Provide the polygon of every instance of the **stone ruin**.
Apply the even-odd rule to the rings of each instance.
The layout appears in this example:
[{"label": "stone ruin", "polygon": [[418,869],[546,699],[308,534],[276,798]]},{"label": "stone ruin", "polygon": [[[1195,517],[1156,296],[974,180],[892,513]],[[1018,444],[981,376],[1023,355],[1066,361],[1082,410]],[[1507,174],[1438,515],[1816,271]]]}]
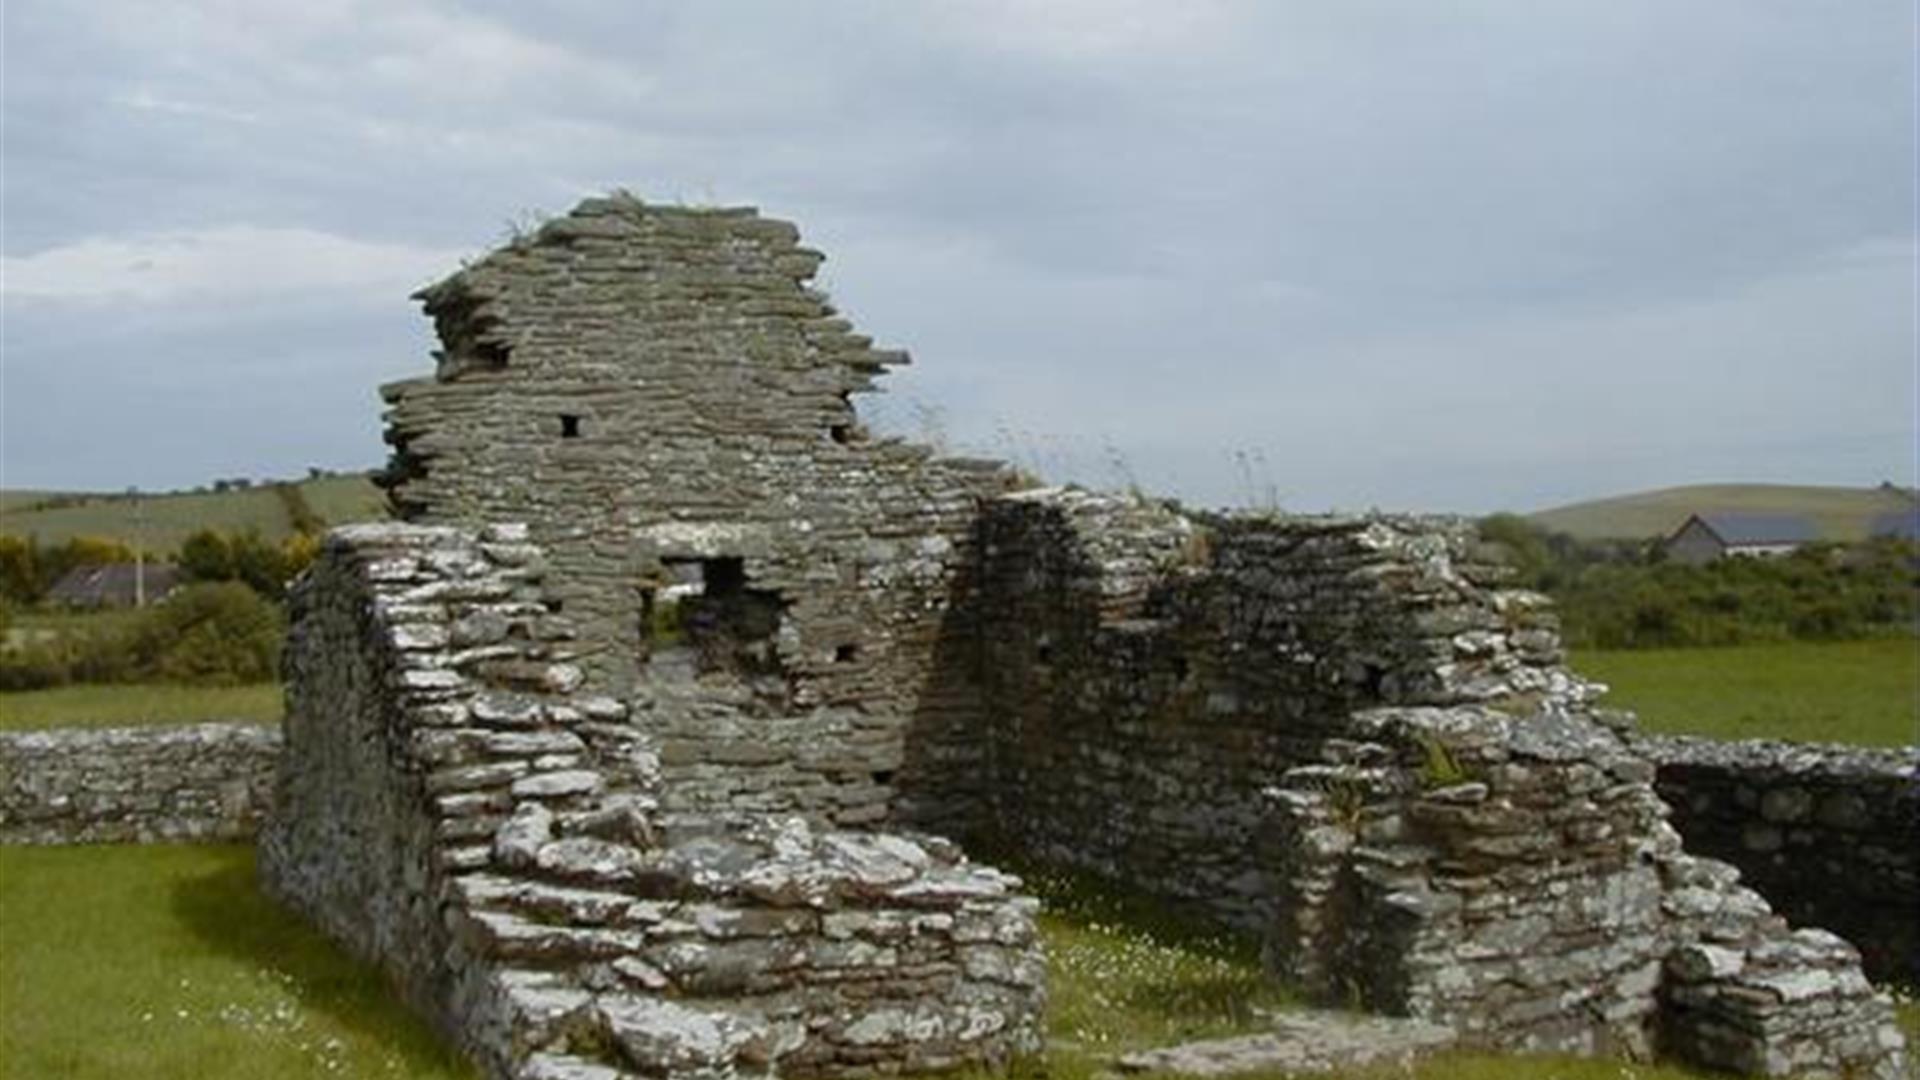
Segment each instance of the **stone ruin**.
[{"label": "stone ruin", "polygon": [[1654,770],[1592,704],[1598,689],[1564,668],[1552,613],[1455,519],[1188,515],[1167,502],[1024,486],[1011,469],[869,434],[850,401],[905,354],[875,348],[807,284],[821,260],[788,225],[743,209],[661,208],[618,196],[593,200],[420,293],[443,343],[434,376],[386,386],[389,492],[403,522],[337,529],[293,597],[286,746],[261,850],[267,888],[391,976],[406,998],[495,1076],[527,1079],[893,1073],[1002,1062],[1041,1050],[1045,973],[1030,899],[1015,878],[968,859],[955,841],[985,836],[1034,860],[1083,869],[1265,938],[1274,972],[1333,1002],[1438,1023],[1476,1047],[1674,1056],[1749,1073],[1901,1074],[1903,1043],[1849,944],[1819,929],[1792,930],[1723,863],[1686,854],[1653,787]]}]

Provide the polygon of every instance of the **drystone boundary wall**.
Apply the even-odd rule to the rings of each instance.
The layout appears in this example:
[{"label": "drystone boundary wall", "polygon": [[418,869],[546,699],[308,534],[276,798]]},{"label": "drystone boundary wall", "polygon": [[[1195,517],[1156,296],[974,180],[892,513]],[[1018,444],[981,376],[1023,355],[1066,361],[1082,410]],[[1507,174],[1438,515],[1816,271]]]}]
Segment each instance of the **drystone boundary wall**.
[{"label": "drystone boundary wall", "polygon": [[1015,879],[969,863],[943,840],[821,830],[800,817],[761,815],[742,820],[666,811],[657,797],[662,769],[651,730],[625,703],[585,692],[572,627],[545,603],[546,556],[517,525],[484,530],[382,524],[337,530],[295,592],[288,656],[289,706],[275,812],[261,838],[266,886],[351,949],[383,965],[407,998],[495,1076],[542,1080],[838,1074],[950,1068],[1037,1050],[1044,972],[1033,934],[1034,900],[1017,895]]},{"label": "drystone boundary wall", "polygon": [[44,730],[0,733],[0,843],[39,844],[129,843],[247,840],[253,836],[269,805],[281,741],[278,729],[231,723],[204,723],[190,726]]},{"label": "drystone boundary wall", "polygon": [[1658,766],[1657,785],[1690,852],[1727,861],[1740,869],[1743,879],[1795,925],[1819,927],[1838,933],[1859,948],[1870,976],[1920,987],[1920,749],[1882,750],[1755,740],[1732,742],[1683,737],[1639,736],[1634,745]]}]

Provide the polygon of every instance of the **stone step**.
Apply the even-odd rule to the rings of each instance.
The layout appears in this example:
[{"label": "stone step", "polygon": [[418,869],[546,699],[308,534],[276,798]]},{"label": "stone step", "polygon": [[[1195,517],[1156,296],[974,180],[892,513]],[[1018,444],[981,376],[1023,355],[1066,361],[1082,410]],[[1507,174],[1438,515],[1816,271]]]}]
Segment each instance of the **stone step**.
[{"label": "stone step", "polygon": [[1322,1011],[1305,1011],[1274,1016],[1272,1031],[1246,1036],[1201,1041],[1125,1055],[1115,1063],[1125,1073],[1173,1073],[1196,1076],[1221,1076],[1254,1071],[1300,1074],[1325,1073],[1382,1064],[1405,1067],[1417,1057],[1443,1049],[1454,1041],[1455,1035],[1446,1028],[1416,1020]]}]

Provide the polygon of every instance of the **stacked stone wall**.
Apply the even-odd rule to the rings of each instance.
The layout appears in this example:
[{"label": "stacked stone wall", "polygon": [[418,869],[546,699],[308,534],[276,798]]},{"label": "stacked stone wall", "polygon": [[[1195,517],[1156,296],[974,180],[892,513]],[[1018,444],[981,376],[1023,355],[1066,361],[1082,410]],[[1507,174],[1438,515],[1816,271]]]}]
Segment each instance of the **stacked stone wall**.
[{"label": "stacked stone wall", "polygon": [[[1030,854],[1130,882],[1272,938],[1277,965],[1336,997],[1434,1016],[1488,1046],[1641,1051],[1660,1041],[1703,1063],[1767,1072],[1812,1067],[1891,1075],[1899,1038],[1839,939],[1796,937],[1724,864],[1684,855],[1651,787],[1651,772],[1589,710],[1593,688],[1566,671],[1544,598],[1503,587],[1506,572],[1461,521],[1404,518],[1190,517],[1167,505],[1060,489],[1009,496],[1010,473],[865,434],[850,399],[903,355],[875,350],[806,285],[819,261],[790,226],[743,210],[659,209],[623,196],[588,203],[421,294],[445,345],[434,377],[388,387],[389,490],[403,517],[459,529],[345,534],[327,556],[350,578],[324,588],[350,600],[314,623],[312,657],[360,648],[364,664],[313,669],[317,698],[354,707],[295,710],[286,776],[311,768],[335,781],[283,784],[284,880],[345,870],[317,918],[388,962],[495,1072],[532,1077],[880,1072],[995,1059],[1036,1045],[1039,989],[1029,904],[1003,875],[965,863],[947,842],[835,826],[991,833]],[[341,924],[368,901],[402,927],[389,942]],[[525,519],[532,545],[460,531]],[[1796,962],[1818,977],[1781,981]]]},{"label": "stacked stone wall", "polygon": [[243,840],[252,837],[268,808],[281,741],[279,730],[241,724],[209,723],[185,726],[0,732],[0,843],[57,844]]},{"label": "stacked stone wall", "polygon": [[975,544],[981,562],[953,620],[977,645],[973,674],[987,695],[986,719],[963,735],[978,742],[977,766],[949,777],[948,801],[977,810],[972,824],[1040,857],[1153,889],[1231,925],[1260,930],[1273,920],[1274,887],[1259,851],[1270,809],[1261,794],[1289,768],[1321,759],[1328,741],[1345,738],[1353,710],[1386,702],[1494,701],[1527,710],[1548,699],[1580,699],[1586,686],[1561,670],[1552,617],[1534,595],[1498,589],[1502,573],[1459,522],[1436,519],[1189,518],[1162,504],[1066,488],[1005,497],[987,508]]},{"label": "stacked stone wall", "polygon": [[288,656],[289,712],[275,811],[262,836],[262,876],[273,893],[355,952],[383,966],[408,1000],[496,1076],[538,1080],[607,1080],[643,1076],[815,1075],[945,1068],[1004,1059],[1036,1048],[1044,979],[1033,931],[1034,901],[1018,895],[1013,878],[967,863],[950,843],[884,834],[825,831],[798,816],[701,814],[662,805],[663,768],[645,712],[585,691],[574,629],[545,602],[546,557],[519,526],[479,531],[395,525],[338,529],[296,591]]},{"label": "stacked stone wall", "polygon": [[666,790],[687,810],[797,812],[828,823],[865,824],[894,815],[913,728],[964,725],[971,696],[937,684],[933,668],[944,605],[980,500],[1012,487],[1013,474],[998,463],[936,458],[928,448],[868,435],[851,403],[888,367],[908,362],[904,352],[877,349],[808,284],[823,256],[800,245],[796,228],[745,209],[690,209],[597,198],[420,294],[444,345],[435,376],[386,386],[391,498],[405,519],[439,525],[523,520],[549,555],[549,596],[593,646],[578,657],[592,690],[624,699],[654,682],[720,682],[728,673],[712,654],[679,659],[651,628],[681,572],[734,566],[750,594],[778,610],[778,630],[759,643],[757,664],[722,691],[641,693],[660,723]]},{"label": "stacked stone wall", "polygon": [[1888,1000],[1869,986],[1852,946],[1824,930],[1793,931],[1726,863],[1687,854],[1652,786],[1653,766],[1608,727],[1558,708],[1519,718],[1472,707],[1374,710],[1359,715],[1340,761],[1293,770],[1273,795],[1279,812],[1275,861],[1285,901],[1273,945],[1276,961],[1325,995],[1344,993],[1377,1008],[1445,1022],[1468,1041],[1499,1047],[1643,1055],[1654,1048],[1705,1067],[1773,1077],[1817,1073],[1894,1078],[1904,1075],[1903,1043]]},{"label": "stacked stone wall", "polygon": [[1859,948],[1870,976],[1920,987],[1920,752],[1763,741],[1726,742],[1695,738],[1641,736],[1634,745],[1658,765],[1657,785],[1690,852],[1720,859],[1739,868],[1744,879],[1795,925],[1828,929]]}]

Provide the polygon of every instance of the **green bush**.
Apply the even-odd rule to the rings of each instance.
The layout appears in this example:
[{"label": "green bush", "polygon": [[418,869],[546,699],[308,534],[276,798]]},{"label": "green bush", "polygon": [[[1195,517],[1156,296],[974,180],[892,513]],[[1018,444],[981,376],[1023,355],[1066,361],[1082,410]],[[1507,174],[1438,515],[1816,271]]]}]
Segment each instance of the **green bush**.
[{"label": "green bush", "polygon": [[1619,544],[1588,544],[1543,531],[1511,515],[1499,515],[1482,522],[1482,537],[1507,549],[1520,584],[1552,595],[1563,621],[1563,637],[1570,646],[1614,649],[1733,645],[1794,640],[1836,641],[1910,632],[1916,615],[1915,547],[1881,540],[1848,546],[1816,543],[1781,558],[1725,558],[1699,566],[1665,562],[1657,549]]},{"label": "green bush", "polygon": [[281,609],[239,582],[188,584],[122,629],[60,635],[0,651],[0,690],[35,690],[77,683],[168,682],[194,685],[235,685],[274,679],[285,627]]},{"label": "green bush", "polygon": [[189,536],[183,543],[179,555],[179,564],[185,580],[201,582],[242,582],[263,596],[279,600],[284,594],[286,585],[311,562],[318,550],[317,534],[297,533],[279,545],[269,541],[253,530],[230,534],[211,529],[203,529]]},{"label": "green bush", "polygon": [[199,583],[185,587],[157,606],[129,632],[126,648],[131,667],[141,679],[202,685],[234,685],[271,679],[276,676],[285,623],[279,609],[243,583]]}]

